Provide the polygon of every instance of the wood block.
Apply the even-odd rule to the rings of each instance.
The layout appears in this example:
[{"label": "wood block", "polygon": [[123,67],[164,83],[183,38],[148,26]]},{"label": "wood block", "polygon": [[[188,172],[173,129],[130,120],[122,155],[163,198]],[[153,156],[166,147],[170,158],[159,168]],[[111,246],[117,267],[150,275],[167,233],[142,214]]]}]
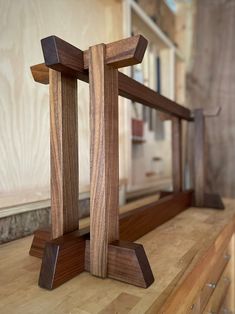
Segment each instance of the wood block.
[{"label": "wood block", "polygon": [[44,228],[46,229],[41,229],[37,230],[34,232],[34,236],[31,247],[29,253],[32,256],[39,257],[37,258],[42,258],[43,254],[43,251],[46,244],[50,239],[51,241],[51,228]]},{"label": "wood block", "polygon": [[198,207],[209,208],[218,209],[222,210],[226,208],[225,207],[221,198],[219,194],[213,193],[204,193],[203,204],[202,206],[198,206],[195,201],[195,197],[194,200],[194,205],[192,206]]},{"label": "wood block", "polygon": [[54,240],[52,240],[46,243],[44,251],[39,279],[39,286],[50,290],[55,288],[59,286],[65,282],[71,279],[85,270],[85,237],[80,235],[79,231],[73,233],[65,235]]},{"label": "wood block", "polygon": [[[79,72],[79,79],[86,79],[88,73],[84,69],[83,51],[77,48],[61,39],[56,36],[50,36],[41,40],[42,49],[46,66],[50,68],[70,76],[76,76]],[[37,69],[33,68],[34,72]]]},{"label": "wood block", "polygon": [[[154,278],[143,246],[140,244],[124,241],[115,241],[108,245],[108,266],[107,277],[111,278],[137,286],[145,288],[149,287],[154,281]],[[86,241],[86,256],[85,269],[90,272],[90,261],[89,257],[90,245],[90,241]]]},{"label": "wood block", "polygon": [[[67,74],[73,74],[73,71],[78,72],[88,69],[89,65],[89,50],[84,51],[84,52],[63,40],[56,36],[50,36],[41,40],[45,62],[48,67],[56,65],[56,69],[59,70],[58,67],[63,70],[69,69],[69,67],[71,71]],[[146,39],[141,35],[136,35],[131,37],[107,44],[106,54],[105,59],[105,63],[113,66],[111,67],[119,68],[136,64],[141,63],[148,43]]]},{"label": "wood block", "polygon": [[[90,242],[85,236],[81,236],[79,232],[73,232],[57,239],[48,242],[45,247],[39,279],[39,286],[46,289],[52,290],[86,270],[86,271],[90,271]],[[108,246],[108,267],[107,276],[110,278],[122,281],[140,287],[146,288],[153,283],[154,279],[147,257],[144,250],[143,246],[139,244],[121,241],[116,241]]]},{"label": "wood block", "polygon": [[49,85],[49,68],[43,63],[36,65],[30,67],[31,72],[33,77],[36,82],[47,85],[48,83]]},{"label": "wood block", "polygon": [[68,232],[78,229],[79,214],[78,209],[78,136],[77,113],[77,82],[76,78],[69,77],[59,72],[50,69],[49,75],[50,83],[50,135],[51,157],[51,204],[52,238],[57,238]]}]

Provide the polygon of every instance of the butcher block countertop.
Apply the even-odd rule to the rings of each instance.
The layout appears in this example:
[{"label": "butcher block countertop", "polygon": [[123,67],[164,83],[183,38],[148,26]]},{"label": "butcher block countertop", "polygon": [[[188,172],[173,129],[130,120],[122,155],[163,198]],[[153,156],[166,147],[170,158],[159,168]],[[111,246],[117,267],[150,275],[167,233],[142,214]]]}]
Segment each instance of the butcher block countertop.
[{"label": "butcher block countertop", "polygon": [[0,247],[0,313],[8,314],[15,313],[51,314],[68,313],[72,314],[103,313],[130,313],[134,314],[141,313],[187,313],[193,310],[195,297],[205,283],[208,273],[216,269],[216,259],[231,241],[235,226],[235,200],[225,200],[226,209],[222,211],[209,209],[201,209],[191,208],[183,212],[171,220],[147,234],[136,242],[143,244],[151,266],[155,279],[154,283],[147,289],[140,288],[110,279],[99,279],[85,272],[54,290],[49,291],[39,288],[37,284],[41,261],[37,258],[29,256],[28,252],[32,241],[32,236],[28,237],[5,244]]}]

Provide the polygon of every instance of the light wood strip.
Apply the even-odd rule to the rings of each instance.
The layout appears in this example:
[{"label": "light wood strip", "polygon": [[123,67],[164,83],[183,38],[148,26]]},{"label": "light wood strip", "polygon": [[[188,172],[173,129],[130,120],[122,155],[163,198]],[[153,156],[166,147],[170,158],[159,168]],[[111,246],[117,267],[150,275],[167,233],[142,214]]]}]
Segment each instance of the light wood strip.
[{"label": "light wood strip", "polygon": [[49,73],[50,77],[50,123],[51,145],[51,208],[52,230],[52,237],[56,238],[66,233],[77,229],[79,216],[78,207],[78,153],[77,98],[77,80],[71,77],[67,77],[61,73],[50,69]]},{"label": "light wood strip", "polygon": [[90,116],[91,138],[91,179],[90,208],[91,226],[90,230],[91,248],[90,253],[91,267],[91,273],[96,276],[105,277],[107,273],[107,252],[109,243],[119,238],[118,194],[118,183],[119,177],[118,166],[118,158],[119,154],[118,149],[118,74],[117,70],[110,67],[105,64],[105,45],[101,44],[90,48],[89,68],[90,74]]}]

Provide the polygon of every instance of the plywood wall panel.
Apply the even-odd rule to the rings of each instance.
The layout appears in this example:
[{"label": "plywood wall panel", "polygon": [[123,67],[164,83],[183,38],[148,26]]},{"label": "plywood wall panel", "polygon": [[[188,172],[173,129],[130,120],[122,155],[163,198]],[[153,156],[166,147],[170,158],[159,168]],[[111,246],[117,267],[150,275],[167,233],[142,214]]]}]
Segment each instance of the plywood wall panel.
[{"label": "plywood wall panel", "polygon": [[[37,84],[33,81],[30,71],[30,65],[43,61],[40,39],[53,34],[60,37],[82,49],[86,49],[93,44],[112,41],[122,38],[122,7],[121,1],[109,0],[94,1],[90,0],[85,1],[79,0],[35,0],[31,1],[25,0],[0,0],[0,51],[1,55],[0,62],[0,200],[0,207],[41,199],[49,198],[49,175],[50,171],[49,144],[49,104],[48,87]],[[78,111],[79,117],[80,175],[81,185],[89,185],[89,148],[88,99],[87,86],[81,83],[79,87],[79,102]],[[125,176],[122,172],[123,166],[120,166],[121,176]],[[122,115],[122,107],[119,114]],[[120,150],[122,153],[122,142]]]}]

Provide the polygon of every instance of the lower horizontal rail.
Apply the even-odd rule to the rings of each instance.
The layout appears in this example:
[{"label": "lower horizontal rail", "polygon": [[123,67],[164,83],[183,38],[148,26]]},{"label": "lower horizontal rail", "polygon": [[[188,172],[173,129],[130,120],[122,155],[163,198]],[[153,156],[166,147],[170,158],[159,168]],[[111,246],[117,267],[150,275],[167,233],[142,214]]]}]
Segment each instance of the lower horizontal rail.
[{"label": "lower horizontal rail", "polygon": [[126,241],[135,241],[146,234],[165,222],[174,217],[181,212],[192,206],[193,198],[193,192],[194,191],[190,190],[166,196],[157,201],[135,209],[121,215],[120,218],[120,239]]},{"label": "lower horizontal rail", "polygon": [[[151,203],[129,211],[120,215],[120,240],[127,241],[135,241],[146,234],[165,222],[172,218],[181,212],[192,206],[193,198],[193,191],[192,190],[188,191],[180,192],[179,193],[166,196],[157,201]],[[45,243],[51,239],[51,232],[49,227],[48,229],[40,230],[36,231],[32,245],[30,251],[30,255],[35,256],[41,258],[42,256],[45,245]],[[79,231],[79,234],[82,235],[86,235],[87,239],[89,236],[89,228],[84,228]],[[77,233],[78,231],[74,231]]]}]

